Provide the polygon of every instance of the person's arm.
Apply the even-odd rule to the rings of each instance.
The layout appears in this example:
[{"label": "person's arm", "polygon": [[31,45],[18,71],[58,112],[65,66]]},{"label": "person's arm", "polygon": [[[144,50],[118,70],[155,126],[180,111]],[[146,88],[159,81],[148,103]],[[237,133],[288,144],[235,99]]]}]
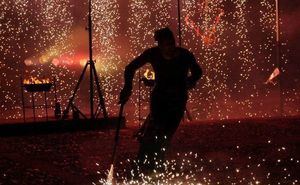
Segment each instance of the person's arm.
[{"label": "person's arm", "polygon": [[188,79],[188,87],[189,89],[195,87],[195,86],[197,82],[201,77],[202,75],[202,70],[201,68],[196,61],[196,60],[193,54],[191,53],[189,53],[189,67],[191,74],[188,78],[187,81]]},{"label": "person's arm", "polygon": [[146,51],[136,58],[129,64],[125,67],[124,78],[125,81],[124,86],[120,94],[120,98],[119,103],[126,103],[128,100],[131,94],[132,88],[132,83],[135,73],[137,70],[148,62],[149,62],[149,50],[146,50]]}]

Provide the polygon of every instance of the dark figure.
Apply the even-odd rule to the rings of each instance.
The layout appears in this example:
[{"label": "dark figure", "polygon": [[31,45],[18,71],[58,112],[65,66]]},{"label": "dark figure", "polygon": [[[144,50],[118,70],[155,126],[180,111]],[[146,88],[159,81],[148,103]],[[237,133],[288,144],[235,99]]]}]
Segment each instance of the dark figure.
[{"label": "dark figure", "polygon": [[202,75],[202,70],[196,62],[194,55],[186,49],[180,47],[176,47],[174,35],[169,28],[164,28],[155,32],[155,40],[158,42],[158,46],[148,49],[126,66],[125,73],[125,84],[123,89],[120,94],[120,103],[126,103],[131,95],[132,89],[132,83],[136,70],[143,66],[145,63],[150,63],[155,73],[155,85],[151,94],[150,113],[143,127],[142,137],[140,139],[140,146],[138,156],[139,161],[141,165],[140,168],[146,168],[150,170],[157,168],[157,164],[154,162],[163,162],[166,149],[179,125],[184,113],[188,97],[188,89],[193,88]]}]

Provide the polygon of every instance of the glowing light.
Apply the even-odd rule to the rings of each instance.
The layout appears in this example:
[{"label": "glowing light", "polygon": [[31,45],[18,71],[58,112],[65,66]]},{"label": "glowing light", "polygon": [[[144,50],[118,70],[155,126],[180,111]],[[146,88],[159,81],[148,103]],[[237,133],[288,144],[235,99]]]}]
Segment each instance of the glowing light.
[{"label": "glowing light", "polygon": [[[278,89],[269,89],[262,83],[267,79],[261,74],[271,74],[277,65],[274,61],[274,45],[279,34],[277,29],[280,22],[276,22],[276,8],[274,0],[262,0],[258,2],[234,0],[227,1],[223,0],[216,1],[208,0],[203,1],[185,0],[182,4],[182,31],[183,45],[194,53],[199,63],[204,70],[204,76],[200,83],[190,94],[189,112],[196,119],[222,119],[246,117],[271,117],[278,113],[278,109],[275,105],[269,108],[263,107],[269,100],[273,100]],[[0,37],[0,72],[2,76],[0,90],[1,103],[0,108],[0,117],[5,119],[20,118],[20,97],[18,89],[20,75],[29,76],[35,76],[40,79],[44,74],[48,74],[56,78],[58,87],[57,93],[61,100],[64,107],[77,81],[88,54],[86,24],[86,10],[73,1],[65,0],[32,1],[27,0],[5,0],[0,3],[1,12]],[[146,0],[130,0],[122,5],[120,0],[101,0],[93,2],[93,16],[94,30],[93,34],[94,56],[108,110],[112,115],[118,111],[117,104],[119,92],[122,86],[124,66],[145,49],[154,46],[153,37],[154,30],[167,26],[171,27],[176,35],[177,25],[176,3],[171,0],[161,0],[153,2]],[[286,115],[298,115],[300,111],[298,104],[299,97],[299,88],[284,89],[285,103],[295,107],[286,111]],[[139,94],[136,87],[139,79],[135,78],[133,95],[131,99],[135,109],[130,120],[138,117],[138,98],[140,93],[142,99],[148,99],[149,95],[148,90],[142,86]],[[84,97],[76,101],[83,107],[87,105],[84,99],[87,89],[82,89],[78,96]],[[283,69],[288,62],[285,49],[289,44],[284,43],[282,53]],[[147,103],[142,102],[142,106],[146,108]],[[146,110],[142,116],[148,115]],[[78,3],[85,6],[87,3]],[[150,67],[146,66],[141,71]]]},{"label": "glowing light", "polygon": [[39,79],[36,77],[32,77],[29,79],[25,79],[23,80],[23,84],[46,84],[50,83],[50,82],[49,78],[43,79]]},{"label": "glowing light", "polygon": [[270,75],[268,79],[265,83],[266,84],[270,83],[274,85],[276,84],[274,83],[273,80],[274,79],[280,74],[280,72],[279,68],[275,68],[271,75]]},{"label": "glowing light", "polygon": [[151,71],[148,69],[147,69],[144,74],[144,77],[149,80],[155,80],[155,72]]}]

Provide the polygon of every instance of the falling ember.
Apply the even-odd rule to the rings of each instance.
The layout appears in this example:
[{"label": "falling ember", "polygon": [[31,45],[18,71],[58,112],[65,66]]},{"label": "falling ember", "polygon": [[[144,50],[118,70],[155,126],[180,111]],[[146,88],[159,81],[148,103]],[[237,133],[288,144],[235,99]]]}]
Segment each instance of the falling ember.
[{"label": "falling ember", "polygon": [[28,59],[27,58],[24,62],[26,66],[30,66],[34,64],[33,63],[32,60]]},{"label": "falling ember", "polygon": [[55,57],[52,61],[52,64],[57,67],[59,65],[60,61],[56,58]]},{"label": "falling ember", "polygon": [[273,81],[276,77],[280,75],[280,71],[279,68],[275,68],[271,75],[270,75],[268,79],[265,83],[265,84],[269,84],[270,83],[274,85],[277,83],[273,82]]}]

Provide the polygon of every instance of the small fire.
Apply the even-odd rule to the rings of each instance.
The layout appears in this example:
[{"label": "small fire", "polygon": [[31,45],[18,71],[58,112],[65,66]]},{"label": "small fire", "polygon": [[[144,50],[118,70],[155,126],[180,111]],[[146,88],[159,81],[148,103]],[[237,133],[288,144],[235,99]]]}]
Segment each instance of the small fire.
[{"label": "small fire", "polygon": [[144,77],[148,80],[155,80],[155,72],[154,72],[150,70],[148,68],[144,74]]},{"label": "small fire", "polygon": [[27,85],[32,84],[49,84],[50,82],[49,78],[41,79],[36,78],[38,77],[30,77],[30,79],[25,79],[23,80],[23,84],[29,84]]}]

